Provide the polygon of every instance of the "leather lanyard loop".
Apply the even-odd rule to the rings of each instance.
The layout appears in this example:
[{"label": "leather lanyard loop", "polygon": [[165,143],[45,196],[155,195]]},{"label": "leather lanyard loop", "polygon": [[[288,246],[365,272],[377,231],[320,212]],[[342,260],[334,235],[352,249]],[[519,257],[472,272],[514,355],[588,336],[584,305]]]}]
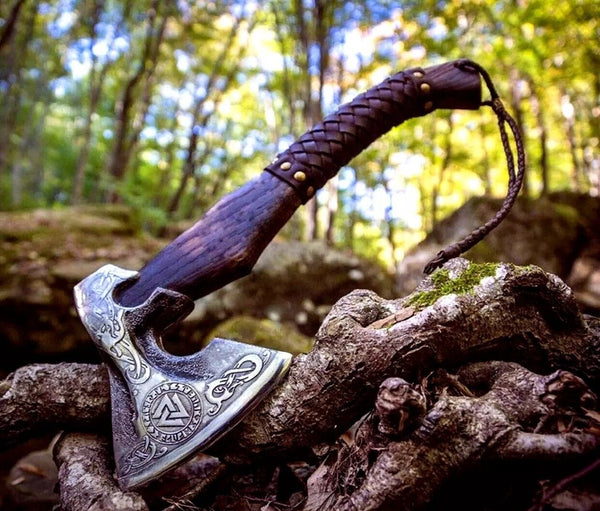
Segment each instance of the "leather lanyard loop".
[{"label": "leather lanyard loop", "polygon": [[[513,117],[508,113],[499,97],[489,74],[483,67],[473,61],[465,60],[456,65],[475,70],[480,73],[490,92],[491,97],[490,101],[482,101],[482,105],[490,106],[498,118],[498,124],[502,143],[507,163],[507,169],[509,177],[507,194],[500,209],[490,220],[473,231],[462,240],[447,247],[439,252],[424,268],[424,273],[429,274],[449,260],[456,257],[470,249],[483,239],[486,235],[501,223],[508,214],[516,201],[519,192],[522,186],[526,168],[526,160],[522,137],[517,124]],[[507,124],[514,137],[517,156],[517,171],[515,174],[515,161],[506,128]]]}]

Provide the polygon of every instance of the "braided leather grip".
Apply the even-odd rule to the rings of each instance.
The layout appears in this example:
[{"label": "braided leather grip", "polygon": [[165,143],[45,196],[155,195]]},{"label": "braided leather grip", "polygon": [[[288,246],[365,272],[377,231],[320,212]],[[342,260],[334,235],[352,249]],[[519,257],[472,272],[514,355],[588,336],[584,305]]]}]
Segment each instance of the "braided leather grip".
[{"label": "braided leather grip", "polygon": [[463,59],[426,68],[412,68],[396,74],[358,96],[351,102],[342,106],[336,111],[303,135],[264,169],[287,183],[295,189],[303,203],[307,202],[314,194],[321,187],[355,156],[383,134],[408,119],[424,115],[438,108],[477,110],[481,105],[481,82],[479,73]]},{"label": "braided leather grip", "polygon": [[382,134],[407,119],[427,114],[437,108],[477,109],[481,103],[481,86],[479,73],[465,61],[458,61],[424,69],[417,68],[398,73],[342,107],[296,141],[255,179],[220,200],[193,226],[167,246],[141,269],[137,279],[118,291],[120,304],[127,306],[139,305],[158,287],[174,290],[196,299],[250,272],[263,250],[303,202],[307,200],[348,161]]}]

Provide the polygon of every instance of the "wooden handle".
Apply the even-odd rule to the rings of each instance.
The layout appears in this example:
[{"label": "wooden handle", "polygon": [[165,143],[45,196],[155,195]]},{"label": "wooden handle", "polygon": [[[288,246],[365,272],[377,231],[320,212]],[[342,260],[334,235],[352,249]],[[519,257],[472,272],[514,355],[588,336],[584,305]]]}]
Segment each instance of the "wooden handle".
[{"label": "wooden handle", "polygon": [[305,202],[344,165],[380,136],[407,119],[424,115],[438,108],[478,109],[481,104],[481,81],[478,72],[461,60],[423,69],[415,68],[398,73],[357,97],[302,136],[274,160],[258,178],[220,200],[203,218],[164,249],[140,271],[139,278],[119,294],[118,300],[122,305],[131,306],[141,303],[159,286],[183,293],[195,300],[249,273],[264,249],[300,205]]}]

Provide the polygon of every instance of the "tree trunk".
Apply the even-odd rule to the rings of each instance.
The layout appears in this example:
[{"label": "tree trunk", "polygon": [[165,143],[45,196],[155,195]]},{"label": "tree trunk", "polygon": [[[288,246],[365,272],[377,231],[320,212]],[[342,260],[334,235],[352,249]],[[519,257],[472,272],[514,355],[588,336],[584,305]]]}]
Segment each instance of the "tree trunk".
[{"label": "tree trunk", "polygon": [[357,181],[357,174],[355,169],[352,169],[353,175],[352,184],[351,182],[349,191],[350,195],[350,210],[348,214],[348,218],[346,230],[347,241],[346,242],[350,250],[354,252],[356,248],[355,245],[355,231],[358,218],[358,213],[357,208],[358,198],[356,189]]},{"label": "tree trunk", "polygon": [[485,129],[485,124],[481,122],[479,124],[479,132],[481,141],[482,153],[482,160],[481,165],[483,170],[483,174],[482,178],[484,186],[484,191],[485,195],[490,196],[492,195],[492,188],[490,170],[490,161],[489,152],[487,146],[487,135]]},{"label": "tree trunk", "polygon": [[181,200],[189,179],[193,176],[194,168],[195,154],[197,149],[198,131],[194,123],[190,133],[186,157],[183,164],[181,180],[180,180],[179,185],[167,208],[167,214],[169,218],[173,218],[180,205]]},{"label": "tree trunk", "polygon": [[397,247],[396,242],[396,231],[395,220],[392,213],[393,211],[393,199],[389,184],[384,172],[381,173],[381,181],[386,192],[389,201],[385,211],[386,235],[387,240],[390,247],[392,272],[395,274],[398,266],[398,261],[396,257],[396,251]]},{"label": "tree trunk", "polygon": [[[130,77],[116,108],[116,124],[113,149],[109,161],[107,174],[112,180],[111,186],[107,191],[107,198],[109,202],[120,202],[120,197],[115,186],[123,180],[135,145],[141,129],[133,130],[131,119],[133,114],[133,109],[136,104],[136,96],[139,83],[146,81],[143,86],[148,86],[151,78],[158,63],[158,55],[164,32],[168,15],[164,15],[157,28],[161,0],[154,0],[147,14],[146,31],[144,46],[136,72]],[[151,99],[149,90],[145,87],[140,108],[141,125]]]},{"label": "tree trunk", "polygon": [[578,153],[578,146],[575,131],[575,109],[567,92],[563,89],[561,100],[561,108],[564,121],[564,126],[571,157],[572,165],[571,180],[572,186],[575,191],[581,191],[582,185],[582,165]]},{"label": "tree trunk", "polygon": [[[516,69],[512,69],[511,72],[511,106],[514,113],[514,118],[518,128],[522,135],[523,146],[526,154],[527,154],[527,135],[522,106],[521,106],[523,97],[521,89],[522,83],[522,79]],[[527,177],[527,173],[525,173],[522,186],[521,194],[525,197],[530,197],[531,194],[529,181]]]},{"label": "tree trunk", "polygon": [[335,230],[335,224],[339,206],[338,187],[339,176],[336,175],[326,183],[326,187],[327,200],[326,204],[327,210],[327,222],[326,226],[325,239],[328,245],[332,246],[336,243],[334,238]]},{"label": "tree trunk", "polygon": [[539,163],[541,175],[542,186],[541,195],[544,196],[549,193],[549,176],[548,147],[548,132],[546,124],[545,115],[539,94],[533,80],[529,78],[529,85],[532,92],[531,97],[531,106],[535,117],[537,121],[537,127],[539,131],[539,136],[540,156]]},{"label": "tree trunk", "polygon": [[[225,93],[231,85],[240,63],[246,51],[246,47],[242,46],[236,56],[228,56],[231,50],[243,18],[241,15],[236,20],[231,29],[219,56],[204,88],[204,94],[196,99],[192,116],[192,125],[190,132],[186,158],[182,172],[182,177],[176,192],[170,202],[167,210],[168,216],[172,218],[178,210],[184,193],[197,165],[195,161],[197,149],[198,139],[202,132],[207,126],[213,114],[217,109]],[[209,98],[214,102],[213,109],[202,114],[203,107]],[[222,76],[224,69],[224,63],[229,60],[236,63]],[[252,20],[248,28],[249,34],[253,29],[256,20]],[[202,159],[207,159],[209,150],[207,147],[203,153]],[[220,77],[224,79],[219,86],[217,82]]]},{"label": "tree trunk", "polygon": [[[168,211],[168,206],[167,202],[170,183],[173,177],[173,168],[175,164],[176,149],[179,147],[176,136],[173,136],[172,140],[166,148],[166,155],[164,168],[160,168],[160,175],[155,195],[153,199],[154,206]],[[171,122],[169,128],[170,133],[175,134],[178,124],[178,119],[181,109],[178,101],[171,116]]]},{"label": "tree trunk", "polygon": [[[314,108],[314,101],[312,98],[312,81],[310,71],[311,64],[310,55],[310,44],[311,40],[307,24],[307,8],[302,0],[295,0],[294,4],[297,32],[297,39],[299,43],[299,53],[296,58],[297,63],[301,71],[302,81],[301,91],[301,96],[303,103],[303,109],[304,131],[310,128],[315,123]],[[314,240],[318,238],[318,203],[316,195],[306,205],[306,234],[307,240]]]},{"label": "tree trunk", "polygon": [[[72,204],[79,204],[82,199],[85,180],[85,176],[88,163],[92,140],[92,120],[97,108],[105,78],[110,65],[108,60],[98,71],[97,66],[97,58],[93,51],[93,47],[97,38],[96,29],[104,4],[103,0],[96,0],[94,3],[93,13],[88,25],[90,38],[88,50],[91,62],[91,67],[89,81],[90,85],[89,94],[89,101],[84,122],[84,127],[80,139],[80,150],[76,165],[73,189],[71,200]],[[108,46],[112,48],[114,37]]]},{"label": "tree trunk", "polygon": [[[296,121],[297,111],[296,104],[297,94],[293,90],[288,61],[284,57],[283,62],[283,81],[282,92],[287,105],[288,115],[288,134],[293,136],[295,140],[299,135],[296,129]],[[275,19],[275,30],[280,49],[280,55],[289,55],[290,51],[288,49],[283,31],[285,26],[280,14],[280,6],[275,2],[271,2],[270,7]]]},{"label": "tree trunk", "polygon": [[4,24],[4,28],[0,35],[0,53],[3,47],[9,44],[12,37],[15,31],[15,28],[17,24],[21,9],[25,3],[25,0],[17,0],[13,6],[7,19]]},{"label": "tree trunk", "polygon": [[[431,226],[433,230],[439,221],[438,206],[439,193],[442,187],[448,169],[452,160],[452,136],[454,126],[451,113],[447,117],[448,130],[444,139],[444,155],[440,163],[438,175],[435,181],[432,189],[431,206]],[[432,139],[435,140],[435,133]]]},{"label": "tree trunk", "polygon": [[[34,35],[37,21],[37,5],[32,4],[23,23],[25,28],[22,35],[17,32],[17,39],[6,44],[0,57],[5,65],[5,79],[8,87],[4,95],[4,100],[0,107],[0,124],[4,133],[0,138],[0,173],[13,174],[12,168],[15,158],[15,153],[18,148],[18,142],[24,136],[23,132],[24,126],[18,123],[18,115],[21,105],[22,98],[25,92],[18,81],[8,80],[10,75],[18,76],[21,69],[27,60],[30,49],[30,43]],[[13,175],[13,180],[18,179],[18,175]],[[7,36],[7,42],[13,38]]]}]

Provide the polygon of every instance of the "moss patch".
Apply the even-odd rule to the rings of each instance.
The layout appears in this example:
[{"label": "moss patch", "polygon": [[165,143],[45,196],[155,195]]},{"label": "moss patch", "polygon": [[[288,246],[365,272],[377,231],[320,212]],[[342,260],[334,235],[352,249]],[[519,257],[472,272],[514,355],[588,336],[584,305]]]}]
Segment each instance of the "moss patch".
[{"label": "moss patch", "polygon": [[259,319],[247,316],[237,316],[227,320],[220,324],[207,336],[207,340],[217,337],[235,340],[269,348],[287,351],[296,354],[309,352],[312,348],[314,341],[313,339],[303,335],[290,325],[277,323],[266,319]]},{"label": "moss patch", "polygon": [[488,263],[478,264],[472,263],[461,273],[456,278],[452,278],[449,271],[445,269],[437,270],[430,278],[434,288],[414,293],[406,300],[405,306],[412,306],[419,310],[434,304],[437,300],[443,296],[454,294],[459,295],[471,293],[474,288],[480,283],[483,278],[495,276],[498,264],[494,263]]}]

